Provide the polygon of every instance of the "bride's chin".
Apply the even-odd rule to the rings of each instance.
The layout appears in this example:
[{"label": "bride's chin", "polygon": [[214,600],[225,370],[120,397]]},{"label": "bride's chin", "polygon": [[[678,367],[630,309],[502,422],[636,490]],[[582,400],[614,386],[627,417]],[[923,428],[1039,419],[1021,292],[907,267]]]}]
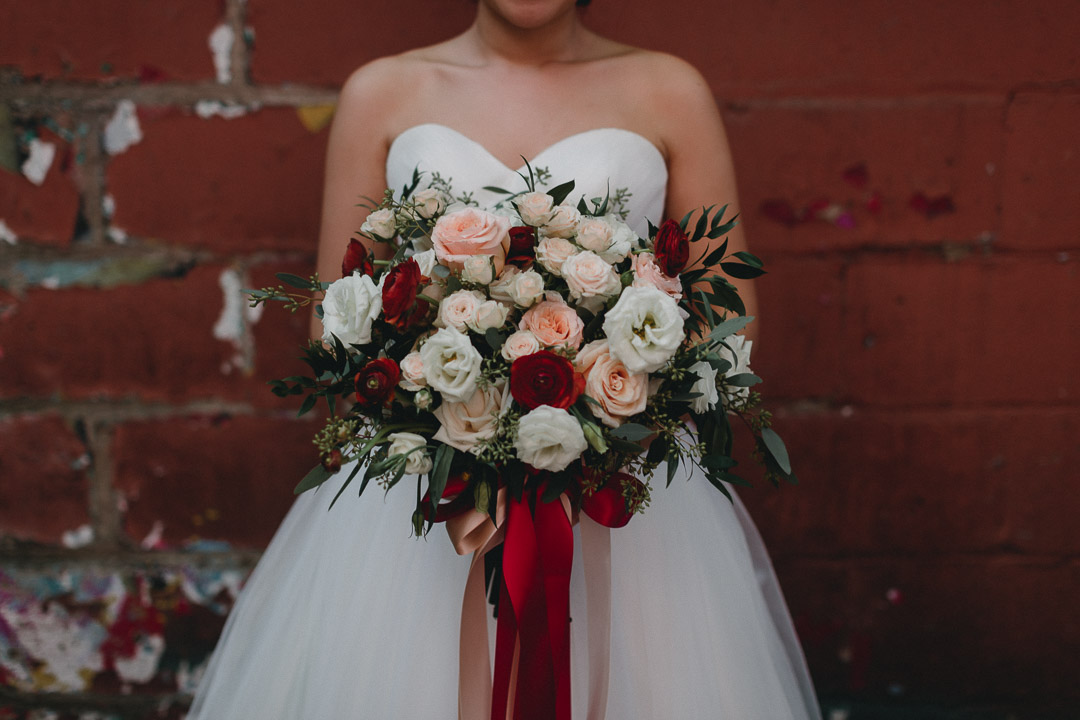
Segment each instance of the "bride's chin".
[{"label": "bride's chin", "polygon": [[529,30],[543,27],[573,10],[576,4],[575,0],[479,0],[487,9],[507,23],[523,30]]}]

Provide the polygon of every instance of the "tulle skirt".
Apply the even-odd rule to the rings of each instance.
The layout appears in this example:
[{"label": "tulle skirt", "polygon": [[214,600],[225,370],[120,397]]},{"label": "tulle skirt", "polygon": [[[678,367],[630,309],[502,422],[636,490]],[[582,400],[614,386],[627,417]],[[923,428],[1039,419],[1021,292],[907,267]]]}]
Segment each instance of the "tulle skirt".
[{"label": "tulle skirt", "polygon": [[[451,720],[457,716],[459,623],[470,558],[458,556],[438,525],[425,540],[410,537],[409,520],[416,496],[408,478],[386,495],[374,485],[359,499],[351,486],[328,512],[331,498],[350,467],[321,488],[298,498],[242,591],[195,696],[188,720],[339,720],[343,718]],[[606,717],[610,720],[704,719],[760,720],[813,719],[821,717],[802,653],[763,543],[740,501],[730,502],[695,472],[663,488],[664,468],[659,469],[650,507],[625,527],[611,532],[611,627],[610,682]],[[585,589],[580,544],[576,542],[571,591],[571,668],[574,720],[586,718],[589,692]]]}]

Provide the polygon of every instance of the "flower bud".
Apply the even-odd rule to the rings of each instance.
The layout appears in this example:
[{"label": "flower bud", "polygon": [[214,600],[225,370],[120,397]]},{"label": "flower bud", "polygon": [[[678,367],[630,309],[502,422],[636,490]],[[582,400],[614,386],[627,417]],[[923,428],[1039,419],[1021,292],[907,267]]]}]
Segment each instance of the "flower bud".
[{"label": "flower bud", "polygon": [[475,487],[474,493],[475,501],[475,508],[477,512],[487,514],[489,509],[491,488],[487,482],[479,482]]},{"label": "flower bud", "polygon": [[423,534],[425,520],[423,512],[417,509],[412,515],[412,523],[414,532],[417,537],[421,537]]},{"label": "flower bud", "polygon": [[324,469],[328,472],[334,473],[340,470],[343,458],[340,449],[335,448],[329,453],[322,457],[321,462]]},{"label": "flower bud", "polygon": [[414,404],[420,411],[426,411],[430,409],[434,402],[434,397],[432,391],[426,388],[423,388],[414,394]]},{"label": "flower bud", "polygon": [[585,438],[591,447],[597,452],[602,454],[608,452],[608,447],[604,439],[602,431],[600,427],[594,423],[585,420],[582,424]]}]

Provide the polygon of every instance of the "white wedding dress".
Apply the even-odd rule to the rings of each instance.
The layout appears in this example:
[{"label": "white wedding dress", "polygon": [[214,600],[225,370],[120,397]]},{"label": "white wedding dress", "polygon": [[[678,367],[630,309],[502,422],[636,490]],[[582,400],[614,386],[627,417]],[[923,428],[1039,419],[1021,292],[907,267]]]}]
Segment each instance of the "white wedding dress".
[{"label": "white wedding dress", "polygon": [[[327,506],[348,468],[318,491],[299,496],[249,580],[229,618],[188,715],[189,720],[391,720],[452,720],[457,716],[459,621],[470,558],[456,555],[445,532],[438,525],[425,540],[410,537],[410,517],[416,497],[408,480],[387,494],[372,485],[361,499],[351,487],[330,511]],[[821,717],[801,650],[762,541],[740,502],[730,503],[698,473],[682,474],[666,489],[664,468],[658,470],[650,507],[625,527],[611,532],[611,628],[610,681],[606,717],[610,720],[778,720]],[[640,134],[606,127],[567,137],[541,152],[531,163],[551,170],[553,185],[574,177],[578,186],[571,198],[603,196],[609,186],[630,188],[630,223],[642,234],[646,217],[660,222],[668,174],[660,152]],[[416,168],[440,171],[458,191],[489,186],[520,189],[521,179],[476,142],[445,126],[427,123],[405,131],[394,141],[387,159],[387,184],[399,191]],[[571,586],[573,718],[586,720],[589,696],[586,614],[580,543],[576,542]],[[481,190],[474,197],[482,204],[499,198]]]}]

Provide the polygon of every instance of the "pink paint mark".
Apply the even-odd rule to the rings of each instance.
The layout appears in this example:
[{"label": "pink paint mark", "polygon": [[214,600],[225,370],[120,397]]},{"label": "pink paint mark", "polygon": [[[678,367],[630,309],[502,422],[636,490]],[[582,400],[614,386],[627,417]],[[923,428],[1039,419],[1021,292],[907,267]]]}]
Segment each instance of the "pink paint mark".
[{"label": "pink paint mark", "polygon": [[850,212],[845,211],[838,215],[835,221],[835,226],[845,229],[852,229],[856,227],[856,222],[853,216]]}]

